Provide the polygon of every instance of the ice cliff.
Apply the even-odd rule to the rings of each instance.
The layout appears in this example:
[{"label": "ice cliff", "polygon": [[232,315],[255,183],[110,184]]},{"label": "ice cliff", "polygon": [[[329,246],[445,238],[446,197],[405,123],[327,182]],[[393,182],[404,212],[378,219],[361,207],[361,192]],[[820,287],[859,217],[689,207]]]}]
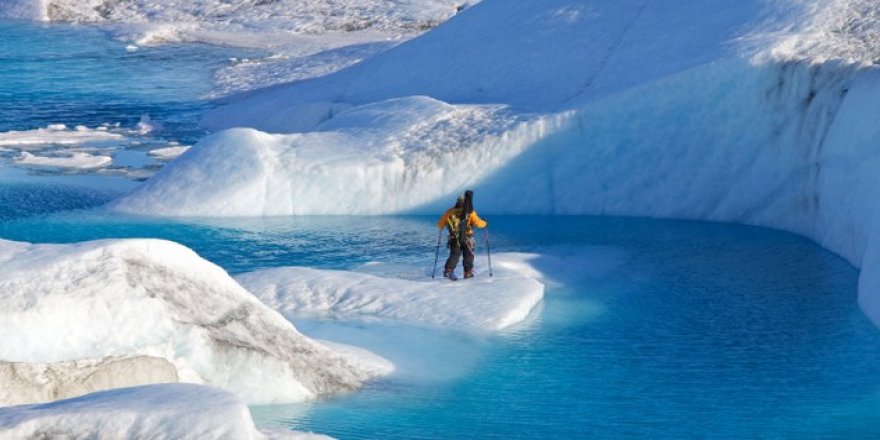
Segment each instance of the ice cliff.
[{"label": "ice cliff", "polygon": [[[160,240],[109,240],[67,245],[38,245],[0,240],[0,334],[4,335],[0,359],[16,364],[5,366],[3,389],[18,386],[32,395],[56,398],[70,393],[58,391],[76,389],[86,392],[110,386],[133,385],[138,371],[150,370],[142,382],[172,380],[174,375],[157,373],[156,358],[170,364],[181,381],[208,384],[232,391],[251,403],[292,402],[355,389],[376,373],[370,357],[341,354],[303,336],[281,315],[265,306],[220,269],[183,246]],[[135,357],[115,367],[88,360],[109,357]],[[90,384],[76,378],[89,367],[107,380],[90,377]],[[51,376],[55,382],[42,379]]]}]

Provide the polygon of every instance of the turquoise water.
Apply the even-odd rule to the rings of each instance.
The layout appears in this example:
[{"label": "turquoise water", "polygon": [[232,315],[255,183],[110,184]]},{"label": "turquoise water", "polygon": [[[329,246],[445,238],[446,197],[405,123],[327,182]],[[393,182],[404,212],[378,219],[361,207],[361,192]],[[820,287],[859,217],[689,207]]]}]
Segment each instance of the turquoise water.
[{"label": "turquoise water", "polygon": [[[803,238],[770,230],[726,224],[590,217],[501,217],[489,215],[495,252],[525,251],[563,258],[573,266],[548,287],[544,303],[523,324],[499,334],[471,334],[390,324],[370,324],[294,319],[305,334],[367,347],[395,362],[398,372],[355,393],[305,404],[253,407],[258,425],[311,430],[343,438],[732,438],[880,438],[880,333],[856,307],[857,270]],[[202,98],[210,89],[210,71],[241,51],[188,44],[125,51],[125,44],[108,40],[102,32],[84,27],[0,22],[0,131],[31,129],[53,123],[94,126],[105,123],[132,125],[145,113],[166,125],[161,135],[188,143],[202,136],[195,121],[211,104]],[[72,242],[104,238],[157,237],[181,242],[232,273],[289,264],[344,269],[370,261],[432,264],[436,242],[432,217],[327,217],[207,220],[166,220],[123,216],[94,209],[119,194],[117,190],[71,188],[62,179],[16,184],[0,181],[0,238],[36,242]],[[478,254],[478,270],[486,269],[485,253]]]},{"label": "turquoise water", "polygon": [[[306,404],[253,407],[258,425],[312,430],[345,439],[354,438],[880,438],[880,333],[856,307],[857,271],[846,262],[798,236],[765,229],[726,224],[592,217],[490,217],[495,252],[524,251],[567,257],[583,266],[567,272],[548,291],[543,305],[523,324],[497,335],[477,335],[396,325],[294,320],[310,336],[365,346],[395,362],[399,372],[356,393]],[[160,237],[180,241],[233,273],[286,264],[348,269],[367,261],[414,262],[430,265],[433,261],[434,230],[431,217],[323,217],[179,222],[118,216],[97,211],[72,211],[0,220],[0,238],[44,242],[68,242],[111,237]],[[478,269],[485,269],[485,253],[477,257]]]},{"label": "turquoise water", "polygon": [[96,126],[103,124],[120,124],[125,127],[133,127],[144,114],[164,124],[163,135],[184,143],[194,142],[204,135],[196,123],[201,114],[211,105],[204,97],[211,92],[213,71],[228,64],[228,57],[242,56],[243,50],[190,44],[141,47],[132,51],[126,50],[127,43],[111,40],[104,32],[90,27],[0,20],[0,131],[29,130],[53,124]]}]

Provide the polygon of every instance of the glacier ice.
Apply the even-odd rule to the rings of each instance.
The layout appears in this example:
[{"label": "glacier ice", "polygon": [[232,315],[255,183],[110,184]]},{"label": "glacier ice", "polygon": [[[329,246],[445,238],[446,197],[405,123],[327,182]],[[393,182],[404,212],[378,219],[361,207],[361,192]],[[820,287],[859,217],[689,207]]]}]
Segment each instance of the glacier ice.
[{"label": "glacier ice", "polygon": [[47,402],[78,396],[108,389],[158,383],[169,383],[178,381],[177,369],[168,361],[162,358],[147,356],[130,356],[112,357],[50,363],[32,363],[0,361],[0,406]]},{"label": "glacier ice", "polygon": [[107,439],[140,438],[181,439],[225,438],[248,440],[279,439],[327,439],[327,437],[304,432],[286,431],[275,429],[262,432],[256,428],[250,413],[242,400],[231,393],[210,387],[192,384],[157,384],[98,392],[75,398],[43,404],[14,406],[0,408],[0,438],[44,438]]},{"label": "glacier ice", "polygon": [[[603,214],[729,221],[778,228],[804,235],[862,267],[860,305],[880,326],[880,273],[864,262],[876,260],[878,165],[874,156],[880,82],[870,49],[877,17],[871,4],[858,0],[801,3],[803,7],[775,9],[779,2],[588,2],[562,0],[516,3],[486,0],[432,31],[349,68],[324,77],[252,93],[210,113],[204,121],[208,128],[251,127],[217,132],[195,147],[190,161],[170,168],[113,206],[124,211],[170,215],[244,215],[350,213],[368,214],[437,212],[452,195],[466,187],[476,189],[482,213]],[[436,130],[442,107],[483,109],[484,120],[466,124],[474,135],[441,134]],[[438,103],[424,116],[428,125],[393,123],[419,111],[416,99]],[[377,113],[370,128],[347,115],[367,109]],[[225,159],[245,165],[227,180]],[[422,132],[430,140],[428,149],[410,134]],[[352,138],[348,127],[364,132],[364,141]],[[502,128],[481,134],[480,126]]]},{"label": "glacier ice", "polygon": [[49,363],[110,356],[150,356],[164,359],[174,365],[181,381],[208,384],[232,391],[251,403],[291,402],[356,389],[376,372],[375,362],[352,357],[354,352],[339,353],[300,334],[289,321],[260,302],[220,269],[181,245],[161,240],[106,240],[65,245],[38,245],[0,240],[0,334],[4,334],[4,342],[0,348],[0,360],[24,363]]},{"label": "glacier ice", "polygon": [[[544,286],[539,280],[542,275],[529,262],[539,257],[532,254],[503,253],[494,256],[495,270],[492,278],[485,270],[469,281],[451,282],[439,276],[434,280],[419,267],[395,267],[391,274],[380,264],[368,265],[360,271],[321,270],[303,267],[286,267],[260,270],[239,275],[235,279],[269,306],[286,314],[326,316],[349,319],[377,319],[461,329],[494,331],[504,329],[524,320],[530,312],[543,298]],[[401,274],[410,274],[408,278],[401,277]]]}]

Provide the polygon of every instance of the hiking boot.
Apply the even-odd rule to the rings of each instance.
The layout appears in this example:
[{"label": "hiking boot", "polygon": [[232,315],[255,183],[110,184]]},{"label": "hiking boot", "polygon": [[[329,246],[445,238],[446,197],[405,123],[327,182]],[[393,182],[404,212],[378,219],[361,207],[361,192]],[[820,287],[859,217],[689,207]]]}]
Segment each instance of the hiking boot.
[{"label": "hiking boot", "polygon": [[474,274],[472,270],[467,270],[469,271],[465,271],[464,276],[464,278],[473,278],[474,276]]}]

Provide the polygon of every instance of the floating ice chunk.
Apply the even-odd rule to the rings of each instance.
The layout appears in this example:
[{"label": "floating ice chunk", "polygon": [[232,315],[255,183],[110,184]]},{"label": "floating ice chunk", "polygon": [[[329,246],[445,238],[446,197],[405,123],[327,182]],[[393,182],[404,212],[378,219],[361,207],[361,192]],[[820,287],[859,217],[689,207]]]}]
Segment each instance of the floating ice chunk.
[{"label": "floating ice chunk", "polygon": [[128,356],[49,363],[28,363],[0,361],[0,406],[45,402],[78,396],[107,389],[149,384],[174,382],[178,381],[177,369],[168,361],[161,358],[146,356]]},{"label": "floating ice chunk", "polygon": [[[527,261],[538,256],[529,254],[497,254],[494,259],[498,269],[491,278],[484,271],[475,278],[453,282],[439,276],[434,280],[421,267],[393,268],[394,273],[409,273],[409,279],[347,271],[323,270],[300,267],[287,267],[261,270],[240,275],[236,279],[269,306],[283,313],[351,318],[383,319],[472,330],[501,330],[524,320],[532,309],[543,297],[544,285],[536,279],[541,276]],[[381,265],[374,265],[367,270],[378,272]]]},{"label": "floating ice chunk", "polygon": [[149,156],[153,157],[159,160],[171,160],[175,159],[187,151],[192,147],[188,146],[172,146],[170,147],[160,148],[149,151]]},{"label": "floating ice chunk", "polygon": [[303,336],[283,317],[263,304],[234,281],[220,268],[202,259],[189,249],[174,243],[160,240],[108,240],[66,245],[36,245],[0,240],[0,334],[4,335],[0,349],[0,359],[17,362],[46,363],[74,359],[144,355],[164,358],[174,365],[182,381],[211,384],[234,392],[251,403],[294,402],[325,394],[356,389],[372,375],[330,349]]},{"label": "floating ice chunk", "polygon": [[26,131],[12,131],[0,133],[0,146],[13,146],[20,149],[39,149],[49,145],[114,144],[125,139],[123,135],[98,129],[78,128],[70,130],[63,124],[53,124],[44,128]]},{"label": "floating ice chunk", "polygon": [[128,52],[134,52],[140,49],[139,48],[137,45],[127,45],[124,49]]},{"label": "floating ice chunk", "polygon": [[63,170],[93,170],[106,167],[112,163],[112,158],[108,156],[95,156],[82,152],[74,152],[70,156],[58,157],[36,156],[26,151],[14,159],[15,165],[36,168],[49,168]]},{"label": "floating ice chunk", "polygon": [[27,405],[0,408],[0,431],[4,438],[84,438],[107,439],[140,438],[187,439],[223,438],[249,440],[276,439],[313,439],[328,438],[308,433],[278,430],[262,433],[256,428],[246,404],[233,394],[215,388],[191,384],[161,384],[104,391],[47,404]]}]

